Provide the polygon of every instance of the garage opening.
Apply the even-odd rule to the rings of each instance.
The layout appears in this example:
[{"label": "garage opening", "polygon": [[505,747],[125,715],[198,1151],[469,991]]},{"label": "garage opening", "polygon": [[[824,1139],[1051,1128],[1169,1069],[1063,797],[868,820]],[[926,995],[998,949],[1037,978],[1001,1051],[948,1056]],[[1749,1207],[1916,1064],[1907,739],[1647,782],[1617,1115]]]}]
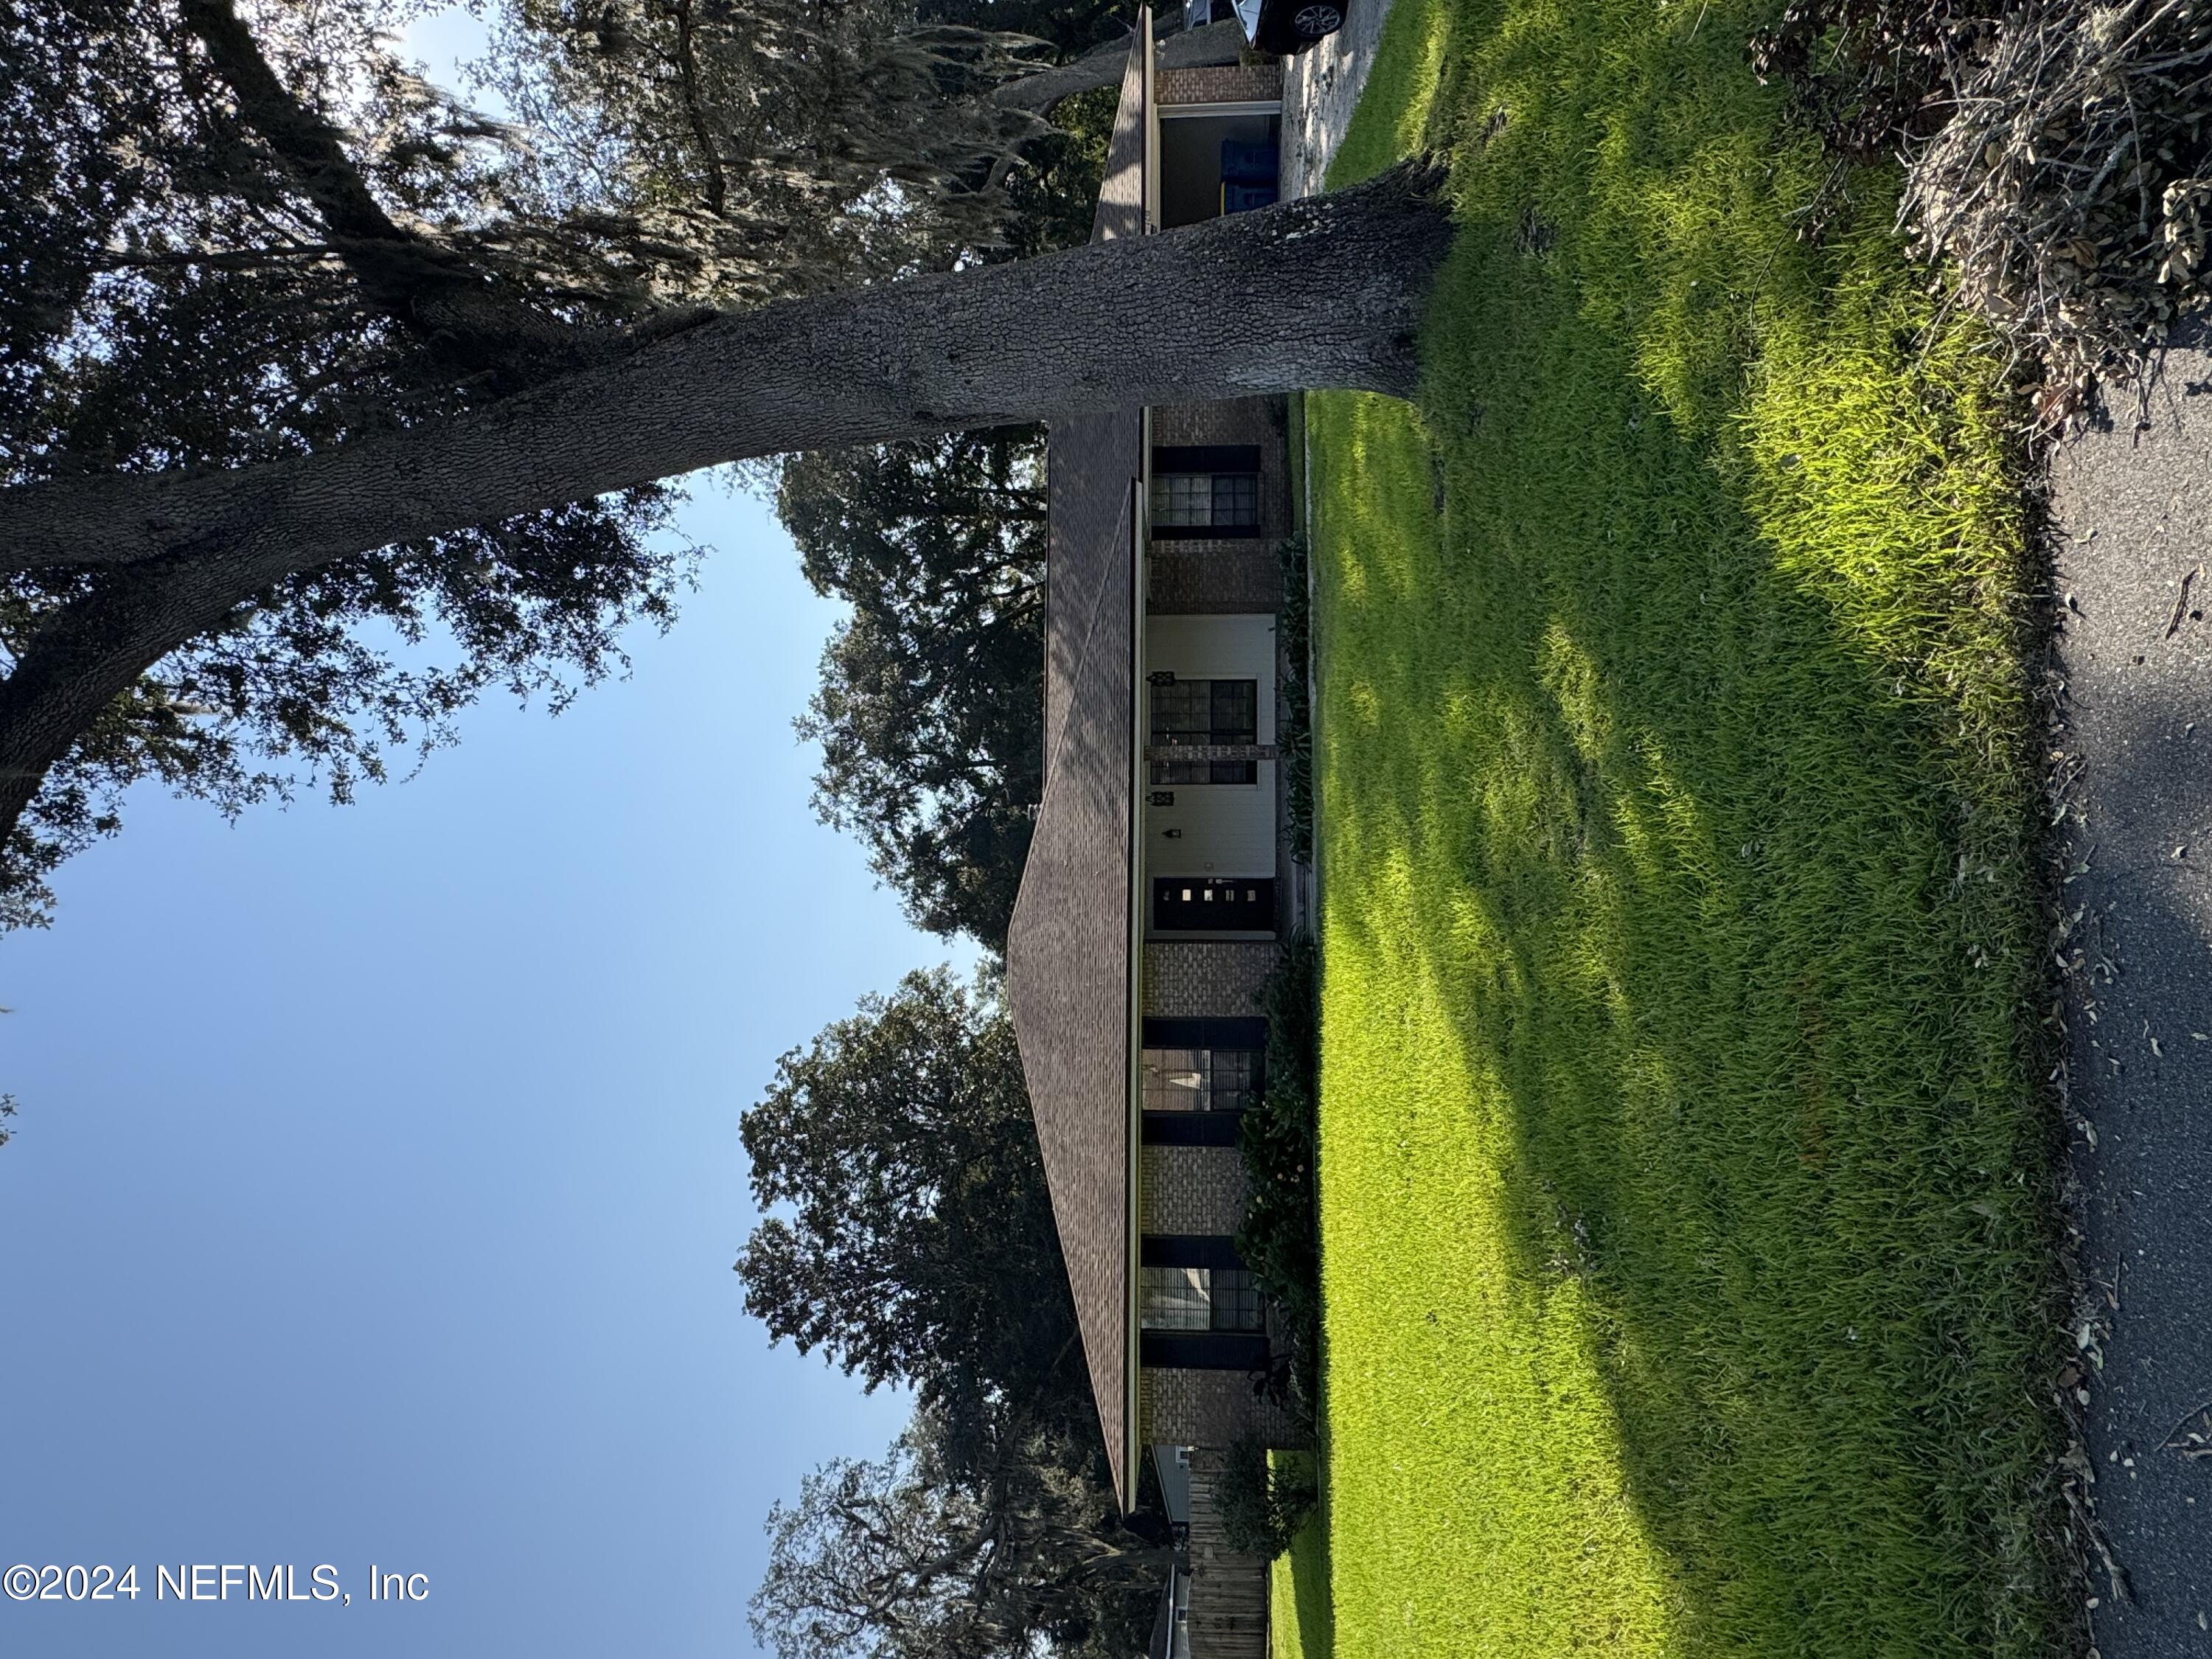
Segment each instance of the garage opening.
[{"label": "garage opening", "polygon": [[1243,105],[1163,106],[1159,110],[1161,205],[1162,228],[1171,228],[1231,213],[1269,205],[1278,200],[1280,119],[1278,102]]}]

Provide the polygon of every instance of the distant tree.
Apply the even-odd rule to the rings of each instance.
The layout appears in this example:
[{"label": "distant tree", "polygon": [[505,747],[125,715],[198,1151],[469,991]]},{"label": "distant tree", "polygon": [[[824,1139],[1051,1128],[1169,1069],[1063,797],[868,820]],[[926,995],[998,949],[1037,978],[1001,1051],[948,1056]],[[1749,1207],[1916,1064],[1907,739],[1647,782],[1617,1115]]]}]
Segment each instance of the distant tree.
[{"label": "distant tree", "polygon": [[944,935],[961,931],[1002,951],[1042,788],[1042,585],[1046,517],[1039,432],[1023,427],[794,458],[781,468],[777,505],[815,590],[852,605],[823,654],[820,686],[798,729],[822,747],[813,803],[823,821],[856,835],[869,849],[873,869],[901,897],[915,924]]},{"label": "distant tree", "polygon": [[1084,244],[1091,235],[1118,97],[1118,88],[1108,86],[1058,100],[1053,109],[1053,126],[1023,144],[1020,165],[1007,171],[1002,182],[1004,211],[996,243],[976,252],[980,263],[1025,258]]},{"label": "distant tree", "polygon": [[1038,1425],[1059,1435],[1098,1437],[1070,1295],[1010,1022],[995,997],[941,970],[908,975],[890,995],[864,998],[858,1012],[781,1058],[769,1092],[740,1119],[755,1200],[763,1214],[738,1259],[748,1310],[804,1352],[818,1348],[869,1386],[903,1382],[939,1413],[950,1444],[972,1447],[994,1399],[1020,1398]]},{"label": "distant tree", "polygon": [[941,1424],[925,1408],[881,1461],[835,1461],[806,1480],[796,1506],[778,1505],[769,1516],[770,1566],[750,1609],[756,1636],[781,1659],[1029,1659],[1042,1651],[1067,1659],[1124,1659],[1142,1650],[1172,1550],[1163,1521],[1144,1510],[1125,1518],[1080,1449],[1055,1443],[1005,1408],[989,1462],[978,1469],[947,1457]]}]

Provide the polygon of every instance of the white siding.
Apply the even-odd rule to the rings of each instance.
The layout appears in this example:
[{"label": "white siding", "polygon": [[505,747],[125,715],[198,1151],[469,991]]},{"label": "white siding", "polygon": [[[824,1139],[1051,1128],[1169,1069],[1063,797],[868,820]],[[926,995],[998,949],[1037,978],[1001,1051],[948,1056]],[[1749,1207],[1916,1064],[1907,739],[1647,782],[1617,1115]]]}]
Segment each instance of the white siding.
[{"label": "white siding", "polygon": [[[1261,761],[1254,785],[1175,785],[1173,806],[1151,805],[1153,786],[1144,787],[1145,868],[1148,875],[1206,875],[1273,877],[1276,865],[1276,762]],[[1271,614],[1152,617],[1146,619],[1146,672],[1170,672],[1181,678],[1250,678],[1258,685],[1257,738],[1262,745],[1275,742],[1276,656],[1275,620]],[[1149,709],[1140,730],[1150,730]],[[1171,839],[1164,832],[1171,828],[1182,832]]]}]

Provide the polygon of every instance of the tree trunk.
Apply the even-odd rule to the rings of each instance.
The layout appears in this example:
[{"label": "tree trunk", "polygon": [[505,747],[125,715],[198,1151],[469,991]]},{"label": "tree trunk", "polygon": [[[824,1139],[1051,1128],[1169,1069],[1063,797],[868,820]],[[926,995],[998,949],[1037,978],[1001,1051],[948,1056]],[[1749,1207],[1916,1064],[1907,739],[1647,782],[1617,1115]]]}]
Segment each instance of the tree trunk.
[{"label": "tree trunk", "polygon": [[1306,389],[1348,388],[1410,394],[1415,374],[1412,337],[1449,233],[1437,170],[1415,162],[1352,189],[1148,237],[1108,240],[1041,258],[726,314],[467,414],[299,458],[234,469],[77,477],[0,491],[0,570],[125,565],[164,559],[229,563],[256,579],[239,600],[283,574],[381,545],[483,524],[733,460],[1146,405],[1190,404]]},{"label": "tree trunk", "polygon": [[[1078,94],[1121,83],[1130,51],[1127,39],[1097,47],[1074,61],[1012,81],[993,90],[992,101],[1002,107],[1026,110],[1042,115],[1062,100]],[[1232,19],[1206,24],[1195,29],[1169,33],[1156,29],[1155,64],[1159,70],[1239,64],[1247,43],[1240,24]]]},{"label": "tree trunk", "polygon": [[[163,656],[286,576],[386,544],[455,532],[736,459],[1046,420],[1056,415],[1328,387],[1410,393],[1414,381],[1413,332],[1449,233],[1437,168],[1410,163],[1356,189],[1150,237],[1108,240],[1043,258],[785,304],[714,319],[467,415],[299,459],[230,470],[70,479],[0,492],[0,569],[108,568],[92,592],[55,613],[27,644],[0,690],[0,836],[11,829],[45,774],[108,703]],[[1155,296],[1171,290],[1185,303],[1164,311]]]}]

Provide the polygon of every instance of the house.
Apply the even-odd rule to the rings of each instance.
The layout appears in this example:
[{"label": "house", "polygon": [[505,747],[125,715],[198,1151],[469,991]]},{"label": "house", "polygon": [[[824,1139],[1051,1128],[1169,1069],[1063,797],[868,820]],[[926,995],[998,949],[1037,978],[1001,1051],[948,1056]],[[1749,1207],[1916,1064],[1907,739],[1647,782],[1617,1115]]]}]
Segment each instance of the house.
[{"label": "house", "polygon": [[[1225,1446],[1248,1434],[1274,1445],[1297,1444],[1302,1431],[1255,1386],[1272,1360],[1269,1315],[1233,1244],[1244,1198],[1237,1114],[1262,1080],[1266,1028],[1255,999],[1305,903],[1286,852],[1276,736],[1282,540],[1291,532],[1286,410],[1279,398],[1064,419],[1050,427],[1044,793],[1006,950],[1008,994],[1113,1478],[1123,1506],[1134,1506],[1142,1458],[1152,1455],[1188,1500],[1189,1579],[1170,1596],[1196,1659],[1260,1659],[1265,1651],[1265,1565],[1221,1544],[1211,1489]],[[1281,69],[1274,63],[1154,71],[1148,18],[1139,21],[1109,150],[1094,236],[1137,235],[1273,200]]]}]

